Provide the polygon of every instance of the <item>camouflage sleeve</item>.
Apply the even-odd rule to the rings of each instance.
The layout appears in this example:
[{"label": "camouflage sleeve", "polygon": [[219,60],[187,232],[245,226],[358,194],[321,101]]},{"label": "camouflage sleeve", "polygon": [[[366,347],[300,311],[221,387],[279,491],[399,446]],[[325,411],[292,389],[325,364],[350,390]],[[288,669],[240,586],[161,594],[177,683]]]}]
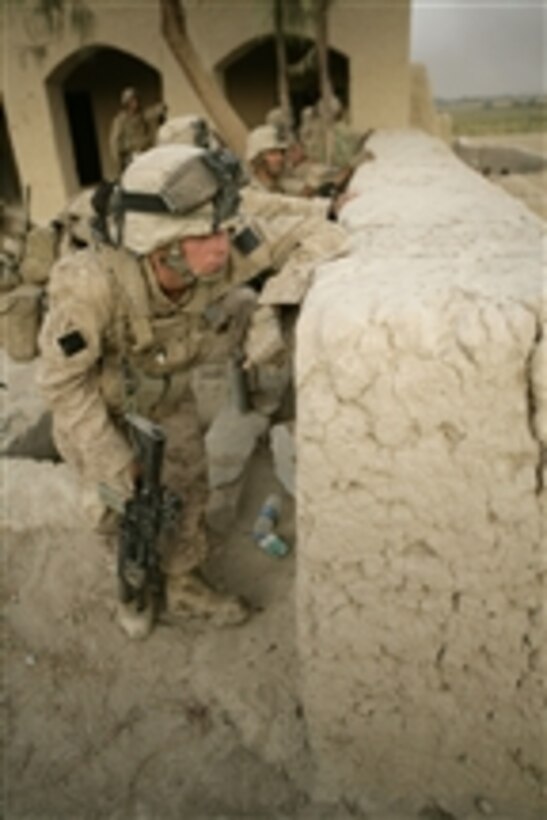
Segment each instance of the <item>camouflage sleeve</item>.
[{"label": "camouflage sleeve", "polygon": [[249,326],[245,344],[246,365],[258,365],[278,361],[290,354],[292,343],[282,328],[283,306],[299,307],[309,287],[314,270],[318,264],[340,255],[346,251],[348,246],[348,237],[343,229],[320,218],[302,218],[286,217],[261,225],[269,247],[275,273],[267,279],[261,292]]},{"label": "camouflage sleeve", "polygon": [[257,366],[277,361],[285,353],[286,346],[282,333],[279,317],[275,307],[259,305],[255,310],[250,321],[244,345],[244,350],[246,366]]},{"label": "camouflage sleeve", "polygon": [[269,242],[277,273],[268,279],[259,299],[261,305],[300,305],[311,283],[313,273],[318,264],[342,255],[348,251],[349,239],[345,230],[338,225],[315,217],[308,217],[300,219],[284,219],[269,223],[264,229]]},{"label": "camouflage sleeve", "polygon": [[144,111],[144,117],[147,122],[152,125],[155,126],[159,125],[165,117],[167,109],[166,103],[161,102],[147,107]]},{"label": "camouflage sleeve", "polygon": [[115,424],[102,397],[99,380],[105,330],[112,320],[113,304],[109,281],[93,259],[90,252],[84,251],[61,260],[53,269],[48,293],[49,309],[40,336],[41,358],[39,376],[40,385],[52,411],[55,441],[62,456],[78,470],[87,483],[104,482],[125,495],[131,488],[129,467],[133,458],[130,445]]},{"label": "camouflage sleeve", "polygon": [[242,192],[242,211],[252,217],[264,220],[276,219],[280,217],[318,217],[326,220],[331,202],[324,198],[307,198],[263,191],[246,185]]},{"label": "camouflage sleeve", "polygon": [[119,159],[121,150],[120,140],[121,134],[121,122],[120,117],[118,114],[112,122],[109,134],[109,150],[112,159],[118,168]]}]

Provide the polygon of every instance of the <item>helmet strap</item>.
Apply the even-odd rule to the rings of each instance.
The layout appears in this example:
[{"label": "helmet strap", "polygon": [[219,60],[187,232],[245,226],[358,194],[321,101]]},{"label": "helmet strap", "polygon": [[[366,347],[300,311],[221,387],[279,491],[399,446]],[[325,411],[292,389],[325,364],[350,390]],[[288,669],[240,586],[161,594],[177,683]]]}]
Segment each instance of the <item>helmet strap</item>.
[{"label": "helmet strap", "polygon": [[172,243],[168,247],[168,251],[166,255],[162,260],[165,265],[173,271],[181,278],[181,283],[186,287],[196,284],[197,278],[188,266],[184,253],[180,246],[180,240]]}]

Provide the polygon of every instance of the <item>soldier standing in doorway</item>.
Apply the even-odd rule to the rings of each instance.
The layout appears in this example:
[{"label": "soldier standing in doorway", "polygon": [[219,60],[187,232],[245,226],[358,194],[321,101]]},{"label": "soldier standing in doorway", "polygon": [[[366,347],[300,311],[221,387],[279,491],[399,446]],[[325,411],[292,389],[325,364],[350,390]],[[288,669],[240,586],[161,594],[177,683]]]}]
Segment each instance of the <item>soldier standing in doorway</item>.
[{"label": "soldier standing in doorway", "polygon": [[129,87],[124,89],[121,95],[121,109],[115,117],[112,123],[109,140],[111,154],[115,164],[117,177],[121,174],[136,155],[151,148],[155,142],[157,128],[162,124],[166,115],[166,107],[163,102],[143,109],[140,98],[135,88]]}]

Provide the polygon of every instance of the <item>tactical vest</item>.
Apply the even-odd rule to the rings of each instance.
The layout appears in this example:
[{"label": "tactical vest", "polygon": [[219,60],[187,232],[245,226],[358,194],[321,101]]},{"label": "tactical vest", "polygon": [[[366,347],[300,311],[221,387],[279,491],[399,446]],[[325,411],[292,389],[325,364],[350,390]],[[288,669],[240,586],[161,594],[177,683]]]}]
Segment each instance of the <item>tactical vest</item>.
[{"label": "tactical vest", "polygon": [[154,417],[173,411],[187,389],[191,367],[215,357],[227,359],[230,353],[222,319],[222,302],[230,291],[272,270],[273,262],[266,244],[248,235],[236,242],[231,259],[229,275],[219,280],[197,284],[186,302],[177,303],[156,314],[153,309],[154,297],[139,260],[125,251],[104,246],[100,249],[101,265],[109,274],[114,312],[112,326],[106,335],[101,374],[101,387],[107,406],[119,412],[138,411]]}]

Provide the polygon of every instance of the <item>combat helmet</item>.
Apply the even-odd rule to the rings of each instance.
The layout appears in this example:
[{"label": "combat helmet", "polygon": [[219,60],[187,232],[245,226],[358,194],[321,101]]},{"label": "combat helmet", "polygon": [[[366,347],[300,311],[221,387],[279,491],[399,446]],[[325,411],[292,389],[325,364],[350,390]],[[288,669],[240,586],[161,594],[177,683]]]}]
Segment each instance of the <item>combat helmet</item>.
[{"label": "combat helmet", "polygon": [[280,150],[284,151],[288,148],[288,143],[285,136],[278,127],[271,125],[262,125],[250,132],[247,140],[245,158],[248,163],[252,163],[258,159],[262,153],[272,150]]},{"label": "combat helmet", "polygon": [[[343,112],[343,105],[341,101],[334,93],[330,98],[328,114],[330,118],[335,121],[339,119]],[[324,101],[321,97],[316,104],[317,112],[319,116],[322,116],[324,108]]]},{"label": "combat helmet", "polygon": [[120,97],[120,100],[122,107],[126,107],[129,102],[133,99],[138,97],[137,90],[133,87],[127,87],[122,90]]},{"label": "combat helmet", "polygon": [[206,149],[214,149],[219,147],[217,142],[206,120],[198,115],[193,114],[172,118],[166,121],[157,132],[156,143],[158,145],[179,144],[184,145],[190,145]]},{"label": "combat helmet", "polygon": [[120,184],[113,193],[109,205],[110,214],[114,222],[114,241],[137,255],[146,255],[158,248],[188,236],[204,236],[215,232],[227,221],[235,216],[239,203],[239,190],[242,180],[241,167],[236,157],[227,150],[209,151],[188,145],[162,145],[140,154],[123,173]]},{"label": "combat helmet", "polygon": [[287,135],[287,137],[291,134],[293,127],[292,116],[290,112],[285,112],[282,107],[275,107],[266,114],[265,121],[266,124],[271,125],[277,128],[279,132]]}]

